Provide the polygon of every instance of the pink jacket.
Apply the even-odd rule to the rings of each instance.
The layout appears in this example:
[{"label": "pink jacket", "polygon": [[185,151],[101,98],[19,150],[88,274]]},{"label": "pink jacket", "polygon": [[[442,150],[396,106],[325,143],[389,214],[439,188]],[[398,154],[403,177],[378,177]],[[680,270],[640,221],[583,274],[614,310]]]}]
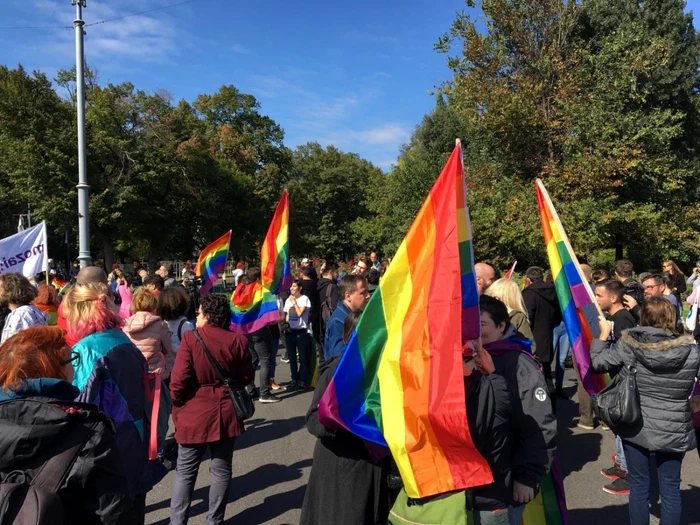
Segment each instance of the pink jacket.
[{"label": "pink jacket", "polygon": [[132,301],[132,294],[130,289],[128,285],[124,284],[125,285],[119,285],[117,289],[122,301],[119,309],[119,313],[121,317],[125,320],[131,316],[130,308]]},{"label": "pink jacket", "polygon": [[127,336],[139,349],[148,363],[149,371],[160,374],[164,380],[169,377],[172,366],[173,354],[171,346],[171,338],[167,323],[157,316],[149,312],[137,312],[125,320],[123,331]]}]

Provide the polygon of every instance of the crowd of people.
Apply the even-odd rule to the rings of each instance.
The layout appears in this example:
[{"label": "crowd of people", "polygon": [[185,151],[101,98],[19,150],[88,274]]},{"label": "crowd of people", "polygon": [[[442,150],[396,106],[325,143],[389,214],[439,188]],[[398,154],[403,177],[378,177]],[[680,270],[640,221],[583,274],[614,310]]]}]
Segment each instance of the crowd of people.
[{"label": "crowd of people", "polygon": [[[0,429],[0,478],[3,484],[42,480],[34,491],[54,486],[67,523],[144,523],[146,495],[176,463],[170,510],[172,524],[187,524],[194,485],[205,454],[211,456],[208,524],[223,523],[236,439],[246,430],[227,388],[228,380],[241,385],[260,403],[280,403],[280,390],[315,390],[306,418],[308,431],[317,438],[310,477],[302,508],[302,525],[391,523],[389,511],[399,500],[402,485],[391,456],[378,459],[362,440],[342,430],[323,428],[316,410],[363,310],[387,268],[374,253],[344,270],[329,260],[315,268],[311,260],[303,258],[292,286],[278,295],[280,320],[244,337],[231,331],[230,298],[216,293],[200,298],[191,262],[187,261],[178,280],[164,264],[152,275],[136,261],[130,274],[115,265],[109,274],[99,267],[70,268],[70,284],[60,291],[50,282],[61,270],[33,279],[10,273],[0,275]],[[528,267],[522,287],[485,262],[474,266],[481,310],[481,340],[465,344],[463,357],[467,419],[475,446],[491,467],[494,483],[465,491],[476,524],[520,524],[525,505],[537,495],[553,461],[556,447],[556,397],[569,397],[564,388],[564,370],[571,361],[571,346],[554,284],[544,268]],[[691,396],[700,367],[696,333],[688,333],[683,322],[683,300],[696,307],[700,284],[700,262],[688,281],[674,261],[665,261],[662,272],[635,275],[632,262],[619,259],[609,271],[580,266],[597,304],[584,308],[587,325],[595,332],[590,350],[592,371],[613,376],[624,370],[635,370],[642,416],[633,425],[612,428],[617,449],[612,465],[601,473],[611,481],[602,489],[611,494],[628,495],[631,524],[649,524],[650,458],[655,457],[661,495],[661,524],[680,524],[680,473],[684,454],[699,445],[692,414],[700,411],[700,396]],[[579,429],[592,431],[597,423],[590,397],[578,377]],[[236,291],[261,281],[261,271],[240,261],[234,273]],[[281,385],[275,380],[279,343],[283,345],[292,381]],[[0,491],[6,513],[28,512],[29,498],[11,498]],[[430,502],[414,499],[409,504],[419,507]],[[176,444],[167,439],[173,430]]]}]

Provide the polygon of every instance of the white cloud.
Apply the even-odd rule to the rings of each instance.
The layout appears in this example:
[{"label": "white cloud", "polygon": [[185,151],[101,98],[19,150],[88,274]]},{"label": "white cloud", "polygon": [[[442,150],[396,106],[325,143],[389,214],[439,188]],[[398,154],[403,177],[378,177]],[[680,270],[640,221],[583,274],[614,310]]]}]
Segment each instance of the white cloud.
[{"label": "white cloud", "polygon": [[234,53],[241,54],[245,54],[249,53],[249,50],[245,47],[239,44],[235,44],[231,49]]}]

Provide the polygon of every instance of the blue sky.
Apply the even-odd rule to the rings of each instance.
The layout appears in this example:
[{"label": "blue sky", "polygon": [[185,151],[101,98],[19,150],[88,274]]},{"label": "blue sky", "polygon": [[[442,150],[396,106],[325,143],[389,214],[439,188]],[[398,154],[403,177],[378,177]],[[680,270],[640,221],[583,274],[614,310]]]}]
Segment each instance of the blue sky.
[{"label": "blue sky", "polygon": [[[101,83],[131,81],[139,88],[153,91],[163,87],[177,99],[193,100],[198,94],[215,92],[222,84],[233,84],[242,91],[253,94],[262,104],[262,112],[276,120],[285,130],[285,143],[291,147],[310,141],[333,144],[346,151],[354,151],[386,169],[395,161],[400,147],[435,101],[428,91],[450,77],[445,56],[433,51],[433,45],[465,4],[463,0],[393,0],[342,2],[309,0],[301,1],[200,0],[186,5],[86,28],[85,46],[87,63],[98,70]],[[21,63],[28,69],[40,69],[53,78],[58,69],[72,67],[75,59],[73,30],[0,30],[0,63],[13,67]],[[8,0],[4,0],[2,26],[71,26],[75,14],[69,0]],[[171,4],[178,0],[88,0],[83,19],[88,23]]]},{"label": "blue sky", "polygon": [[[198,94],[215,92],[222,84],[232,84],[244,92],[253,94],[262,104],[261,111],[276,120],[286,131],[285,143],[291,147],[310,141],[333,144],[344,150],[358,153],[386,170],[395,161],[400,147],[435,102],[429,91],[450,77],[445,56],[433,51],[433,45],[454,19],[456,12],[465,8],[464,0],[383,0],[346,2],[310,0],[301,1],[199,0],[188,4],[86,28],[85,50],[88,64],[99,71],[101,83],[129,81],[146,90],[166,89],[177,99],[193,100]],[[0,63],[13,67],[21,63],[28,69],[41,69],[52,79],[58,69],[74,66],[74,31],[67,29],[38,29],[34,30],[0,30]],[[3,17],[0,26],[71,26],[74,13],[70,0],[3,0]],[[89,0],[83,18],[89,23],[172,4],[178,0]],[[700,0],[691,0],[687,8],[698,12]]]}]

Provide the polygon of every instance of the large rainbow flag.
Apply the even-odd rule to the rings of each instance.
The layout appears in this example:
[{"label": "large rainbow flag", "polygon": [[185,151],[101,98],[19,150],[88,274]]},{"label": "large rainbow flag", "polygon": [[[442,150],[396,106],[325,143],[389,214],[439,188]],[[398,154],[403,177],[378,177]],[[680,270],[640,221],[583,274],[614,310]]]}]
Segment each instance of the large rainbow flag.
[{"label": "large rainbow flag", "polygon": [[541,479],[540,490],[537,495],[531,502],[527,504],[522,518],[521,525],[568,525],[569,520],[562,477],[559,468],[556,458],[552,464],[550,472]]},{"label": "large rainbow flag", "polygon": [[292,282],[289,260],[288,230],[289,218],[289,193],[285,190],[277,206],[262,246],[261,253],[261,282],[248,284],[241,282],[233,293],[231,299],[232,321],[231,330],[244,334],[255,332],[270,323],[281,319],[275,294],[290,287]]},{"label": "large rainbow flag", "polygon": [[398,465],[408,497],[422,497],[490,483],[493,479],[487,463],[473,445],[467,422],[461,349],[463,340],[478,337],[480,330],[478,300],[474,275],[461,147],[458,143],[434,185],[364,312],[342,356],[335,373],[319,405],[319,420],[327,427],[345,429],[369,442],[388,447]]},{"label": "large rainbow flag", "polygon": [[202,297],[208,295],[218,280],[218,274],[224,271],[226,264],[232,231],[230,229],[228,232],[202,250],[195,268],[195,274],[202,279],[202,285],[199,292]]},{"label": "large rainbow flag", "polygon": [[582,272],[577,258],[573,250],[549,195],[540,179],[536,179],[536,187],[539,211],[545,242],[557,296],[571,345],[573,356],[584,387],[589,394],[593,394],[605,387],[608,381],[608,375],[593,374],[590,370],[590,346],[593,339],[593,332],[598,326],[592,327],[585,312],[597,309],[597,303],[591,289]]}]

